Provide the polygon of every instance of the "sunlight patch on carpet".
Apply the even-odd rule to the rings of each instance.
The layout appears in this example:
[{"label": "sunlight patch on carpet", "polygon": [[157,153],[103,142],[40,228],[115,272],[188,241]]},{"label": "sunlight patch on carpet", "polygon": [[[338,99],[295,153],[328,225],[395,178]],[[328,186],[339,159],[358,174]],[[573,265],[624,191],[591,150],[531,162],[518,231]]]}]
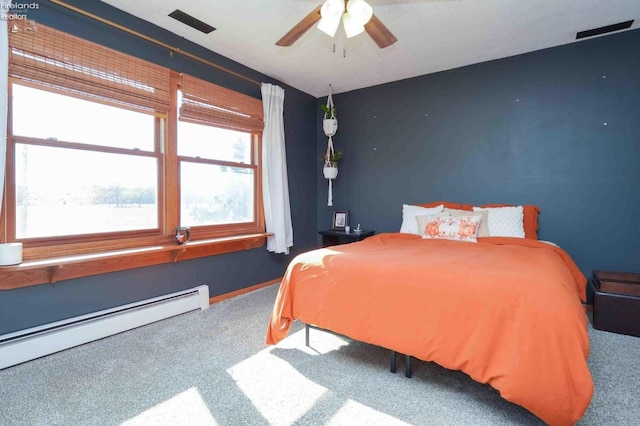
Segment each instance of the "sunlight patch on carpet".
[{"label": "sunlight patch on carpet", "polygon": [[238,386],[264,418],[271,424],[291,424],[301,417],[312,408],[327,390],[325,387],[319,385],[308,379],[287,362],[271,354],[269,348],[239,363],[228,369],[227,373],[231,376]]},{"label": "sunlight patch on carpet", "polygon": [[310,355],[323,355],[340,349],[351,344],[347,338],[322,330],[310,329],[310,346],[308,347],[304,344],[305,334],[304,328],[302,330],[292,333],[286,338],[279,342],[276,347],[286,349],[296,349],[304,352]]},{"label": "sunlight patch on carpet", "polygon": [[327,425],[353,425],[357,424],[393,426],[409,426],[410,424],[384,413],[350,399],[348,399],[338,411],[327,423]]},{"label": "sunlight patch on carpet", "polygon": [[157,426],[193,425],[206,426],[217,426],[218,424],[212,415],[197,389],[193,387],[168,400],[156,405],[122,424],[124,426],[146,426],[150,425]]}]

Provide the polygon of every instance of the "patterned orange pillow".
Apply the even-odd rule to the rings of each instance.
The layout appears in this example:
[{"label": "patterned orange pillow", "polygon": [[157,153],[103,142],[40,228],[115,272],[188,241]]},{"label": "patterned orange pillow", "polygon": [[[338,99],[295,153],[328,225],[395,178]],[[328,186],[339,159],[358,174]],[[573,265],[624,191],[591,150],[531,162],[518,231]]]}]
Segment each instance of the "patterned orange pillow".
[{"label": "patterned orange pillow", "polygon": [[425,228],[420,230],[424,239],[444,239],[460,241],[477,242],[477,236],[482,216],[470,216],[457,217],[451,216],[434,216],[427,221]]}]

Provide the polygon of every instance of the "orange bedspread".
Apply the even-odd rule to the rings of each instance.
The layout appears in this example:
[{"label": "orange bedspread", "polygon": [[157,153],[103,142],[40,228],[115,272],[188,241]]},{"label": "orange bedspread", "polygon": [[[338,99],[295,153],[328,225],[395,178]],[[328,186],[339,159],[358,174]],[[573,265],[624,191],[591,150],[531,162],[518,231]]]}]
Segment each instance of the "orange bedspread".
[{"label": "orange bedspread", "polygon": [[479,238],[477,244],[444,240],[426,240],[410,234],[380,234],[360,242],[315,250],[298,256],[291,262],[281,285],[268,327],[266,343],[275,344],[286,336],[295,319],[363,341],[436,363],[448,369],[462,370],[478,382],[488,383],[499,391],[503,398],[524,407],[551,425],[571,425],[581,418],[591,399],[593,383],[586,361],[589,349],[586,314],[579,300],[585,298],[586,279],[565,251],[539,241],[513,238]]}]

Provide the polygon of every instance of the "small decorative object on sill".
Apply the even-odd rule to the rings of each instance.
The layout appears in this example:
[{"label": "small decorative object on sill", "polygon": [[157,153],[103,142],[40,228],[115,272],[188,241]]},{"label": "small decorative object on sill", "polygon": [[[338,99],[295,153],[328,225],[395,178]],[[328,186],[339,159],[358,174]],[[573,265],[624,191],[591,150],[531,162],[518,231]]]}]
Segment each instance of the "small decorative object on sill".
[{"label": "small decorative object on sill", "polygon": [[332,206],[332,180],[336,178],[338,174],[337,162],[342,158],[342,151],[334,151],[332,136],[334,136],[337,131],[338,126],[336,112],[336,108],[333,103],[332,96],[332,89],[330,84],[329,87],[329,92],[326,105],[324,104],[320,106],[324,114],[323,119],[323,130],[326,136],[328,136],[328,144],[326,153],[322,159],[324,163],[323,172],[324,177],[329,180],[328,199],[327,206]]},{"label": "small decorative object on sill", "polygon": [[22,261],[22,250],[23,248],[22,243],[16,242],[12,243],[8,243],[0,244],[0,266],[4,266],[20,264]]},{"label": "small decorative object on sill", "polygon": [[190,235],[189,227],[184,227],[178,226],[175,230],[175,235],[176,243],[179,245],[183,244],[189,241]]}]

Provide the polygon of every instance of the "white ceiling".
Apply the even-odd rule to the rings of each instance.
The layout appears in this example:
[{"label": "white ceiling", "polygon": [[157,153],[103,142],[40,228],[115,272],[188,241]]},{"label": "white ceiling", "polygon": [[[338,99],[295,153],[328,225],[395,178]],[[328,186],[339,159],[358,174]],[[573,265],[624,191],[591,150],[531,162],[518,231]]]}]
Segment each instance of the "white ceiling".
[{"label": "white ceiling", "polygon": [[[334,94],[348,91],[574,42],[577,32],[635,19],[631,30],[640,26],[640,0],[368,0],[377,16],[398,39],[397,43],[381,50],[366,33],[347,40],[341,26],[334,40],[312,26],[292,47],[277,47],[274,43],[324,0],[102,0],[106,3],[159,26],[200,45],[316,97],[326,96],[331,83]],[[179,9],[218,29],[206,35],[167,16],[174,9]]]}]

